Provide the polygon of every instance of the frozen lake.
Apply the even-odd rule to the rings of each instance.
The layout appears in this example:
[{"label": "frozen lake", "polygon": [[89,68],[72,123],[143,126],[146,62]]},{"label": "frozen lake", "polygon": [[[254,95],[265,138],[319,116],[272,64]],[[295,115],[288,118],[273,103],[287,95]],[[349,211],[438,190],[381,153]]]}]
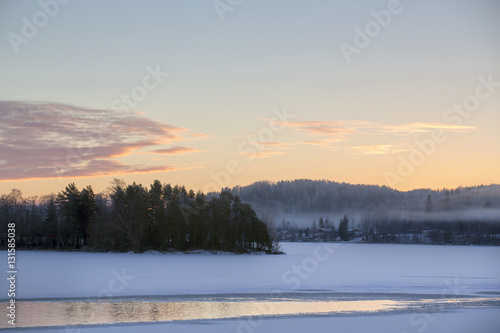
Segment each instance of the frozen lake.
[{"label": "frozen lake", "polygon": [[[207,320],[258,317],[325,316],[335,316],[421,312],[431,312],[467,308],[500,308],[500,297],[454,297],[439,295],[429,295],[423,296],[407,294],[348,294],[302,293],[300,294],[251,295],[214,295],[209,297],[191,296],[163,297],[131,297],[112,299],[86,299],[50,301],[26,301],[17,303],[18,327],[47,327],[162,322]],[[0,328],[10,327],[6,322],[0,322]],[[2,306],[9,305],[3,302]]]},{"label": "frozen lake", "polygon": [[[96,297],[190,295],[316,291],[329,292],[443,294],[474,295],[479,292],[500,292],[500,247],[373,244],[317,243],[285,243],[281,245],[287,255],[253,255],[161,253],[101,253],[38,251],[17,251],[18,282],[17,299]],[[1,290],[8,290],[8,281],[1,278],[0,285]],[[2,250],[3,260],[7,263],[7,252]]]},{"label": "frozen lake", "polygon": [[[322,243],[283,243],[287,255],[258,255],[159,253],[96,253],[41,251],[21,251],[17,253],[18,276],[17,305],[17,327],[83,325],[100,325],[114,323],[178,322],[203,322],[256,316],[267,318],[282,317],[295,318],[379,315],[490,308],[498,314],[500,291],[500,247],[490,247]],[[0,284],[4,291],[8,289],[4,279]],[[493,321],[498,315],[491,315]],[[5,322],[0,327],[7,327]]]}]

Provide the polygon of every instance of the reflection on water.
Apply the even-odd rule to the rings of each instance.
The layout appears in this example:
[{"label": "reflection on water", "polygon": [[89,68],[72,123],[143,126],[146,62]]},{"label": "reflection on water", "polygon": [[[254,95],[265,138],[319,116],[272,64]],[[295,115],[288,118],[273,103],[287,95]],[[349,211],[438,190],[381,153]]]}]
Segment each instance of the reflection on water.
[{"label": "reflection on water", "polygon": [[[359,313],[400,310],[425,304],[448,303],[461,302],[465,304],[469,302],[491,301],[493,298],[455,299],[423,299],[411,301],[397,300],[321,300],[323,301],[313,300],[281,298],[258,300],[252,298],[247,299],[228,298],[224,300],[180,301],[116,301],[93,302],[89,301],[63,302],[16,302],[17,316],[16,327],[55,326],[122,323],[189,320],[216,319],[255,316],[303,315],[320,314]],[[0,327],[7,327],[5,322],[1,322]]]}]

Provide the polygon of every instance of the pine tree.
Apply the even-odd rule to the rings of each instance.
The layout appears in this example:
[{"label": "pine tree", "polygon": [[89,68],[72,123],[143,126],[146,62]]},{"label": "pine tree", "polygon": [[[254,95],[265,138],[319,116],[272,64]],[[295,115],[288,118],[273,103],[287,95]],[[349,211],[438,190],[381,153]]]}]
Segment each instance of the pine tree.
[{"label": "pine tree", "polygon": [[346,215],[344,215],[344,216],[340,221],[338,232],[339,233],[339,237],[344,241],[348,241],[349,239],[348,225],[349,221]]},{"label": "pine tree", "polygon": [[432,212],[433,210],[432,198],[431,195],[428,195],[427,198],[426,207],[426,211],[428,212]]}]

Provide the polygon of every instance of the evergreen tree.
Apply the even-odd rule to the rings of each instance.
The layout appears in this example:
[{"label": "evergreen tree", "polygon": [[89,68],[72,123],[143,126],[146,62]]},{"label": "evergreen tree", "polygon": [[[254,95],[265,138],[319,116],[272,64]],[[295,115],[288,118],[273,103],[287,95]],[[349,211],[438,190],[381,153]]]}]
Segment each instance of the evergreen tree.
[{"label": "evergreen tree", "polygon": [[202,192],[187,191],[184,186],[162,185],[157,179],[147,188],[135,183],[127,186],[123,181],[115,179],[107,192],[96,196],[90,186],[80,191],[73,182],[58,194],[41,198],[35,197],[23,199],[20,191],[14,190],[10,195],[0,195],[0,224],[5,227],[0,233],[5,237],[0,239],[0,247],[6,247],[6,223],[16,223],[16,234],[19,248],[48,248],[75,249],[83,246],[88,250],[107,251],[111,250],[140,252],[148,250],[165,250],[206,249],[242,252],[253,250],[270,252],[279,250],[278,243],[273,243],[266,223],[260,219],[250,205],[241,201],[239,197],[227,191],[223,191],[217,196],[213,196],[209,201]]},{"label": "evergreen tree", "polygon": [[343,241],[347,241],[349,240],[349,236],[348,225],[349,221],[346,215],[344,215],[344,216],[340,221],[338,232],[339,236]]},{"label": "evergreen tree", "polygon": [[47,203],[46,213],[44,217],[44,233],[46,237],[46,242],[47,242],[46,246],[53,249],[57,247],[59,232],[58,224],[57,209],[54,195],[50,195],[48,199],[48,205]]},{"label": "evergreen tree", "polygon": [[427,196],[426,207],[426,211],[428,212],[432,212],[433,210],[432,198],[431,195],[429,195]]},{"label": "evergreen tree", "polygon": [[79,201],[80,193],[75,184],[71,183],[62,191],[57,195],[57,204],[59,208],[62,220],[61,221],[61,246],[65,248],[79,248],[80,242],[81,232],[78,219],[79,219]]}]

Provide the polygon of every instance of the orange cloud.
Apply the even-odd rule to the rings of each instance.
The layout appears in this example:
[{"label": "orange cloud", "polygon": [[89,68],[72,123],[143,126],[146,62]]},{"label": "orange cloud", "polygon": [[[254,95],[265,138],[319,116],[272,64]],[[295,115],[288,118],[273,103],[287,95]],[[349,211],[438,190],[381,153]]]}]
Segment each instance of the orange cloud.
[{"label": "orange cloud", "polygon": [[276,155],[286,154],[285,153],[280,151],[275,151],[263,150],[261,151],[256,151],[244,152],[240,152],[240,154],[246,157],[251,158],[267,158]]},{"label": "orange cloud", "polygon": [[327,137],[331,140],[343,141],[350,135],[354,134],[355,128],[347,126],[345,123],[338,121],[290,121],[286,122],[278,122],[277,124],[293,129],[297,131],[304,132],[309,135],[314,136],[320,136]]},{"label": "orange cloud", "polygon": [[351,154],[358,155],[377,155],[397,153],[404,152],[411,150],[411,145],[401,144],[394,145],[390,144],[386,144],[384,145],[376,145],[360,146],[356,146],[348,148],[348,150]]},{"label": "orange cloud", "polygon": [[202,133],[191,133],[190,136],[195,139],[212,139],[215,137],[213,136],[208,134]]},{"label": "orange cloud", "polygon": [[291,143],[275,142],[258,142],[256,143],[258,146],[262,146],[264,150],[265,149],[276,148],[284,150],[293,150],[298,148],[292,147],[296,145],[295,143]]},{"label": "orange cloud", "polygon": [[434,130],[440,130],[450,132],[469,132],[477,129],[471,126],[456,125],[436,122],[432,123],[411,123],[399,125],[386,124],[374,122],[360,121],[293,121],[281,122],[278,124],[305,134],[309,137],[315,139],[302,141],[299,143],[307,145],[330,146],[335,143],[344,142],[353,136],[368,135],[384,135],[391,134],[401,136],[405,136],[423,133],[428,133]]},{"label": "orange cloud", "polygon": [[271,142],[270,142],[258,142],[259,145],[266,146],[285,146],[289,144],[285,143]]},{"label": "orange cloud", "polygon": [[450,132],[467,132],[472,131],[477,129],[473,126],[457,125],[441,123],[408,123],[410,124],[398,125],[382,125],[380,131],[383,133],[398,133],[403,134],[422,133],[426,133],[430,132],[434,130],[440,130]]}]

